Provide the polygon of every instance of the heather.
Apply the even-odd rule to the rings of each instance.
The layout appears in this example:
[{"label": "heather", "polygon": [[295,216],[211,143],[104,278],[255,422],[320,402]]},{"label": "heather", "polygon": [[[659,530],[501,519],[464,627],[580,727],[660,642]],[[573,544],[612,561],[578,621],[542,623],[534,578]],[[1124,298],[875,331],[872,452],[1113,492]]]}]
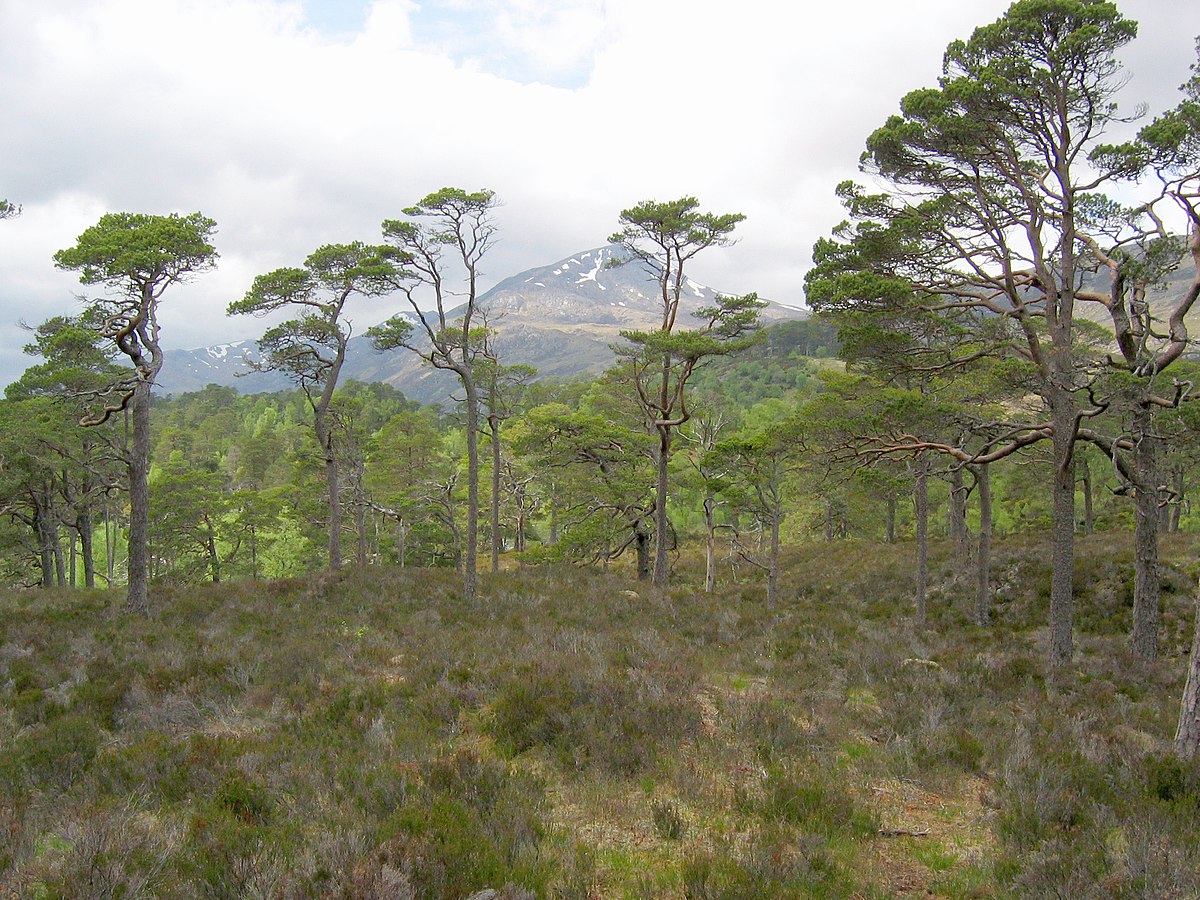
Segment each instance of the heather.
[{"label": "heather", "polygon": [[1193,578],[1184,537],[1164,539],[1164,654],[1152,663],[1128,649],[1130,552],[1110,535],[1080,540],[1080,651],[1069,672],[1046,667],[1046,565],[1035,533],[997,542],[995,623],[984,629],[971,622],[971,592],[948,542],[933,542],[929,627],[911,627],[911,543],[819,542],[785,550],[778,600],[769,607],[759,581],[726,570],[713,594],[696,590],[701,560],[683,557],[675,587],[656,593],[621,570],[517,566],[481,579],[478,596],[467,601],[452,570],[375,568],[278,580],[156,588],[151,618],[130,617],[119,592],[11,591],[1,601],[0,884],[17,897],[468,897],[490,889],[505,897],[992,896],[1195,896],[1199,770],[1169,753],[1191,626]]}]

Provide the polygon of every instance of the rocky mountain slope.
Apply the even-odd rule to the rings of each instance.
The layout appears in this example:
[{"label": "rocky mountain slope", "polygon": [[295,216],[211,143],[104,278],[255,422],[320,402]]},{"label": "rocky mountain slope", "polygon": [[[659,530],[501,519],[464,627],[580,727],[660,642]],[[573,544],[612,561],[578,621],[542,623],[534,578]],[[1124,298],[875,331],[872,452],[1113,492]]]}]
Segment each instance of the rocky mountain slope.
[{"label": "rocky mountain slope", "polygon": [[[543,267],[531,269],[500,282],[480,298],[480,307],[490,326],[496,330],[498,351],[505,363],[534,365],[543,378],[602,372],[614,359],[610,346],[623,330],[647,330],[657,327],[662,316],[656,286],[640,263],[613,265],[616,248],[609,246],[586,251]],[[209,348],[170,352],[159,384],[164,392],[181,393],[200,389],[210,383],[232,386],[244,393],[288,389],[292,385],[276,373],[254,373],[246,363],[255,358],[255,340],[245,340]],[[456,383],[453,377],[427,368],[412,352],[401,350],[381,354],[374,351],[364,337],[352,338],[342,379],[389,382],[410,398],[425,402],[442,402],[450,396]],[[695,310],[711,304],[718,292],[688,280],[679,321],[686,326]],[[805,317],[807,311],[771,302],[762,314],[765,323]]]}]

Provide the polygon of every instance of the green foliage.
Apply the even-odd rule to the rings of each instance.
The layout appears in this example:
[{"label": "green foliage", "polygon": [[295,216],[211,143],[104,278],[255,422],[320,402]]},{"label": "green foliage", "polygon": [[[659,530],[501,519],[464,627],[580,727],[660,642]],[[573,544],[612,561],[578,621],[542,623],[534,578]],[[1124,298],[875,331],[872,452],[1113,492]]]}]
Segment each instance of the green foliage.
[{"label": "green foliage", "polygon": [[653,506],[649,498],[650,488],[651,438],[646,433],[598,413],[583,410],[575,411],[563,404],[550,403],[529,409],[509,430],[510,447],[530,461],[543,485],[551,515],[562,517],[562,550],[571,558],[615,559],[645,531]]},{"label": "green foliage", "polygon": [[182,216],[175,214],[164,216],[124,213],[108,213],[80,235],[75,246],[55,253],[54,260],[59,268],[77,270],[84,284],[106,284],[119,289],[132,285],[138,290],[148,288],[156,294],[165,286],[182,280],[192,273],[202,272],[214,266],[218,255],[210,242],[216,227],[215,222],[199,213]]},{"label": "green foliage", "polygon": [[[257,276],[244,297],[229,304],[228,314],[264,316],[282,310],[299,312],[299,316],[269,327],[259,342],[261,357],[257,369],[281,371],[302,386],[315,385],[331,394],[336,382],[349,334],[342,317],[345,305],[351,295],[376,297],[395,290],[399,273],[393,248],[353,242],[348,244],[325,245],[312,252],[305,261],[303,268],[285,268]],[[321,400],[327,407],[328,397]]]}]

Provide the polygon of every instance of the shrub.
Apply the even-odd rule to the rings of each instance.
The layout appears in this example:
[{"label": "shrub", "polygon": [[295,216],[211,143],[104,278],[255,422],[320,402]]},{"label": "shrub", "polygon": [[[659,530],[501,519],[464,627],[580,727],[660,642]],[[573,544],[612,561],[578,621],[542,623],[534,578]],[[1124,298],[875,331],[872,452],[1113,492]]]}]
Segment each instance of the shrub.
[{"label": "shrub", "polygon": [[686,831],[686,823],[675,803],[664,800],[653,800],[651,804],[651,817],[656,833],[665,840],[678,841],[682,840]]},{"label": "shrub", "polygon": [[217,792],[215,799],[217,804],[235,818],[246,824],[265,824],[273,811],[274,803],[268,791],[261,785],[248,779],[243,773],[236,771],[226,777]]},{"label": "shrub", "polygon": [[541,817],[545,788],[539,779],[465,750],[433,760],[422,767],[424,786],[418,795],[396,811],[387,824],[375,857],[407,877],[416,896],[465,896],[486,887],[507,884],[544,891],[553,869],[537,852],[546,830]]},{"label": "shrub", "polygon": [[636,671],[624,676],[612,670],[596,673],[560,666],[534,666],[525,667],[499,688],[492,707],[491,732],[504,752],[511,756],[541,746],[553,749],[564,766],[581,768],[593,766],[613,774],[632,775],[651,769],[667,747],[699,731],[699,711],[688,700],[691,691],[686,683],[669,682],[664,686],[635,678]]},{"label": "shrub", "polygon": [[68,714],[42,725],[36,726],[17,739],[14,754],[18,772],[31,787],[52,786],[66,791],[81,776],[95,756],[100,743],[100,734],[96,723],[88,717]]},{"label": "shrub", "polygon": [[838,835],[855,837],[874,836],[880,827],[874,811],[863,807],[842,785],[835,784],[822,768],[815,766],[803,775],[777,769],[770,771],[764,784],[764,795],[755,811],[769,820],[796,825],[805,831],[828,838]]}]

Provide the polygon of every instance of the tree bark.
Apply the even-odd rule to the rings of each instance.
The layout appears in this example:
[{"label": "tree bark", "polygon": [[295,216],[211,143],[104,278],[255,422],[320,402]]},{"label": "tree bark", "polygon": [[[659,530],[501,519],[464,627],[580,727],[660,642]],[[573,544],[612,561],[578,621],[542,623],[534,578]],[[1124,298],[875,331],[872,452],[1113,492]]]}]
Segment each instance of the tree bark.
[{"label": "tree bark", "polygon": [[106,569],[107,581],[110,587],[115,577],[117,526],[112,521],[111,504],[106,497],[104,510]]},{"label": "tree bark", "polygon": [[83,565],[85,586],[89,589],[95,588],[95,566],[93,532],[94,525],[92,507],[86,503],[79,508],[76,519],[78,532],[80,540],[80,553]]},{"label": "tree bark", "polygon": [[465,550],[463,561],[464,596],[472,600],[477,594],[478,574],[477,570],[479,514],[479,454],[478,449],[479,399],[477,389],[469,370],[465,367],[459,372],[466,396],[466,419],[465,423],[468,459],[468,502]]},{"label": "tree bark", "polygon": [[969,550],[966,511],[967,492],[964,482],[962,466],[955,466],[951,469],[950,478],[951,488],[947,508],[948,534],[960,556],[965,556]]},{"label": "tree bark", "polygon": [[651,574],[651,564],[649,548],[650,538],[643,525],[639,523],[635,532],[635,544],[637,564],[637,577],[640,582],[650,580]]},{"label": "tree bark", "polygon": [[367,508],[365,502],[359,502],[356,507],[357,564],[359,568],[367,568],[369,556],[368,549]]},{"label": "tree bark", "polygon": [[655,550],[653,576],[653,583],[657,588],[666,589],[669,585],[668,535],[671,533],[667,511],[667,501],[669,485],[669,473],[668,469],[672,434],[669,428],[660,426],[658,430],[659,436],[659,446],[656,460],[657,464],[655,522]]},{"label": "tree bark", "polygon": [[1175,534],[1179,532],[1181,514],[1184,502],[1184,472],[1182,466],[1177,464],[1173,469],[1174,493],[1171,505],[1170,532]]},{"label": "tree bark", "polygon": [[48,524],[49,514],[47,505],[40,496],[34,496],[34,518],[33,525],[37,538],[39,551],[38,555],[41,572],[41,587],[48,590],[54,586],[54,560]]},{"label": "tree bark", "polygon": [[1159,611],[1159,592],[1158,541],[1159,519],[1157,484],[1156,440],[1152,433],[1151,409],[1141,404],[1134,407],[1132,429],[1134,448],[1135,483],[1134,487],[1135,521],[1134,555],[1135,573],[1132,643],[1135,654],[1145,659],[1155,659],[1158,653]]},{"label": "tree bark", "polygon": [[150,442],[151,383],[147,380],[139,380],[135,386],[131,403],[132,411],[132,436],[128,462],[130,513],[128,558],[128,584],[127,607],[134,615],[149,616],[149,516],[148,467]]},{"label": "tree bark", "polygon": [[517,512],[515,543],[515,550],[519,553],[524,553],[527,549],[528,511],[526,507],[527,498],[525,485],[518,482],[516,486],[514,499]]},{"label": "tree bark", "polygon": [[1052,569],[1049,619],[1050,637],[1050,663],[1055,668],[1064,668],[1070,664],[1073,652],[1073,591],[1075,487],[1074,457],[1075,409],[1066,391],[1055,391],[1058,395],[1052,401],[1053,455],[1051,562]]},{"label": "tree bark", "polygon": [[1188,673],[1181,701],[1177,730],[1174,740],[1174,750],[1177,756],[1185,760],[1192,760],[1200,749],[1200,588],[1197,592],[1195,624],[1189,662]]},{"label": "tree bark", "polygon": [[66,563],[63,552],[57,512],[51,504],[50,511],[51,515],[48,519],[48,535],[54,561],[54,567],[56,582],[59,587],[67,586],[67,576]]},{"label": "tree bark", "polygon": [[211,575],[213,583],[219,583],[221,579],[220,561],[215,538],[215,532],[210,521],[207,525],[205,537],[205,548],[209,558]]},{"label": "tree bark", "polygon": [[1090,466],[1086,456],[1078,460],[1080,474],[1080,481],[1083,491],[1084,513],[1084,533],[1090,535],[1094,533],[1095,523],[1093,501],[1093,484],[1090,471]]},{"label": "tree bark", "polygon": [[[342,567],[341,539],[341,515],[339,467],[332,447],[326,444],[324,465],[328,498],[329,514],[328,561],[330,571],[336,571]],[[321,442],[326,443],[328,436],[323,436]]]},{"label": "tree bark", "polygon": [[491,560],[491,570],[493,574],[499,572],[500,544],[501,540],[500,519],[500,473],[501,451],[499,438],[500,422],[499,417],[494,414],[489,414],[488,419],[491,437],[492,452],[491,495],[490,522]]},{"label": "tree bark", "polygon": [[991,592],[990,585],[990,548],[993,528],[992,517],[992,495],[991,491],[989,465],[985,463],[977,467],[976,473],[980,518],[977,561],[977,584],[975,617],[977,625],[987,625],[990,618]]}]

